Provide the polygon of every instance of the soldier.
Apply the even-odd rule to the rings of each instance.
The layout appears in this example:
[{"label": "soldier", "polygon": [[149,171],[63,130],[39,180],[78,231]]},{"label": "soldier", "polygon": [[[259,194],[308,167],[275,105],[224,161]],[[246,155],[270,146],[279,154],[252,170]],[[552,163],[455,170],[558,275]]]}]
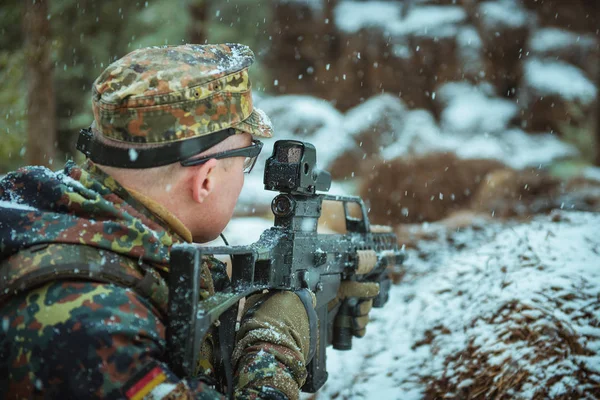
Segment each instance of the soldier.
[{"label": "soldier", "polygon": [[[253,137],[272,137],[272,125],[264,113],[253,107],[248,69],[255,58],[248,47],[238,44],[153,47],[137,50],[110,65],[94,82],[92,101],[94,123],[81,133],[77,147],[89,157],[81,167],[69,161],[63,170],[55,173],[40,167],[26,167],[7,175],[0,183],[0,392],[6,398],[129,398],[210,399],[222,397],[214,388],[218,358],[214,350],[216,338],[210,333],[203,343],[198,379],[181,379],[170,370],[164,344],[168,294],[169,252],[174,243],[205,242],[216,238],[230,220],[246,174],[250,172],[263,145]],[[296,399],[306,376],[310,336],[308,313],[315,312],[290,291],[250,297],[232,358],[235,373],[234,396],[238,398]],[[225,288],[230,282],[223,264],[209,256],[202,263],[202,300]],[[377,284],[366,284],[343,295],[367,298],[377,295]],[[369,308],[367,300],[356,319],[356,335],[363,336]]]}]

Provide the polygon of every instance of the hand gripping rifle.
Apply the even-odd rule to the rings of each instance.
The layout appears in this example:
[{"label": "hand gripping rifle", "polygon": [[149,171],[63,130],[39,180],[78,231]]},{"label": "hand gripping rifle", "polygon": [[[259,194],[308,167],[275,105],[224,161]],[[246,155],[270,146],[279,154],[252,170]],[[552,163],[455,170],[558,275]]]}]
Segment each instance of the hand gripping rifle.
[{"label": "hand gripping rifle", "polygon": [[[218,325],[219,352],[222,363],[221,375],[231,398],[233,369],[230,358],[233,349],[238,301],[263,289],[296,291],[307,308],[311,330],[311,352],[314,356],[307,366],[308,377],[302,391],[315,393],[327,380],[325,347],[330,344],[336,349],[347,350],[352,346],[352,309],[357,299],[346,299],[335,309],[328,311],[328,304],[335,299],[341,282],[347,280],[380,283],[380,293],[374,300],[374,307],[382,307],[387,302],[391,283],[387,270],[388,266],[401,265],[406,255],[398,248],[397,239],[390,229],[371,229],[365,205],[359,197],[317,194],[317,191],[329,191],[332,176],[327,172],[316,168],[316,150],[311,144],[297,141],[283,140],[275,143],[273,153],[266,163],[264,179],[265,189],[281,192],[272,201],[271,209],[275,217],[275,226],[264,231],[257,242],[247,246],[202,247],[193,245],[175,245],[171,252],[171,264],[169,276],[169,318],[167,330],[167,349],[174,372],[183,377],[194,376],[204,336],[213,325]],[[231,286],[203,301],[198,301],[202,255],[229,255],[232,260]],[[323,199],[343,203],[347,234],[317,234],[317,225],[321,212]],[[317,298],[316,313],[318,320],[311,318],[312,306],[310,295],[305,289],[312,291]],[[360,218],[351,217],[350,204],[358,204],[361,214]]]}]

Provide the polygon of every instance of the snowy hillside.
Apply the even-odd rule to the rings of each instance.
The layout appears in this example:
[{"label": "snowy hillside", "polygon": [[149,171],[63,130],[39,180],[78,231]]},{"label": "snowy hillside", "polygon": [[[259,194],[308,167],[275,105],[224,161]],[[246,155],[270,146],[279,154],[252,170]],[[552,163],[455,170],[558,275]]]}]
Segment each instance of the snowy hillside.
[{"label": "snowy hillside", "polygon": [[348,352],[328,351],[329,380],[316,397],[320,399],[362,399],[483,398],[526,399],[551,397],[593,399],[600,394],[600,332],[598,295],[600,291],[600,214],[561,212],[552,215],[539,217],[528,223],[501,226],[493,224],[444,235],[437,241],[421,243],[419,250],[412,250],[406,266],[407,274],[399,285],[393,286],[389,304],[385,308],[375,310],[365,339],[354,341],[354,348]]},{"label": "snowy hillside", "polygon": [[[600,381],[600,302],[600,214],[558,211],[548,216],[540,216],[527,223],[482,220],[469,228],[448,232],[436,223],[417,226],[430,239],[417,242],[417,248],[408,250],[410,259],[405,264],[406,273],[400,283],[392,287],[389,303],[382,309],[373,309],[366,338],[353,340],[353,350],[344,352],[328,349],[328,380],[316,399],[411,399],[436,398],[462,399],[471,396],[481,398],[524,399],[553,397],[590,399],[598,398]],[[232,221],[224,233],[232,244],[248,244],[258,239],[260,232],[272,225],[272,221],[258,218],[239,218]]]},{"label": "snowy hillside", "polygon": [[[343,114],[337,110],[327,101],[310,96],[289,95],[268,97],[258,96],[257,106],[267,113],[273,121],[275,133],[273,138],[264,140],[264,147],[252,174],[248,175],[238,203],[238,215],[266,214],[274,194],[264,190],[263,179],[265,161],[271,155],[274,141],[283,139],[302,140],[315,145],[317,152],[317,163],[319,167],[330,168],[339,157],[352,152],[359,154],[353,165],[356,175],[360,174],[360,164],[368,157],[374,156],[385,160],[442,151],[455,153],[461,159],[484,158],[498,160],[515,169],[545,166],[557,160],[576,155],[577,149],[550,133],[531,135],[509,124],[516,111],[514,104],[491,95],[488,85],[473,86],[466,83],[452,83],[441,87],[438,99],[443,111],[439,125],[431,113],[425,109],[409,110],[398,97],[385,94],[374,96]],[[349,181],[334,182],[330,192],[340,194],[357,194],[354,183]]]},{"label": "snowy hillside", "polygon": [[[317,395],[304,394],[303,399],[600,399],[600,214],[556,210],[550,215],[532,216],[556,207],[599,204],[597,193],[579,201],[555,201],[579,193],[592,183],[561,182],[548,172],[557,161],[581,156],[582,146],[575,147],[571,138],[587,135],[599,91],[592,80],[596,75],[597,36],[538,24],[538,14],[516,0],[490,0],[479,2],[401,2],[340,0],[333,9],[333,24],[320,25],[319,16],[324,11],[317,1],[279,0],[286,4],[302,4],[274,16],[283,26],[301,10],[307,19],[297,22],[315,29],[315,35],[303,35],[299,45],[291,24],[287,35],[273,35],[274,59],[278,92],[288,95],[262,96],[254,103],[272,118],[276,136],[266,142],[256,171],[247,178],[237,210],[237,216],[224,232],[232,244],[247,244],[257,240],[261,231],[271,226],[269,204],[275,194],[263,191],[262,168],[275,140],[296,139],[316,144],[318,165],[335,173],[331,193],[387,196],[391,199],[381,210],[388,220],[393,207],[405,207],[417,195],[416,203],[436,204],[464,192],[466,208],[485,210],[488,220],[457,230],[435,223],[414,226],[424,234],[412,244],[401,283],[393,286],[388,306],[373,311],[367,335],[348,352],[328,350],[329,381]],[[473,193],[488,193],[489,198],[512,205],[528,222],[498,218],[496,202],[489,210],[468,198]],[[334,52],[316,39],[334,32],[347,44]],[[374,182],[388,166],[391,179],[379,188]],[[586,168],[581,177],[600,181],[598,168]],[[413,162],[408,172],[396,160],[429,160],[431,164]],[[474,173],[465,160],[485,159]],[[458,159],[445,165],[439,159],[442,151]],[[483,168],[490,160],[502,165],[489,170]],[[326,58],[333,53],[339,60]]]}]

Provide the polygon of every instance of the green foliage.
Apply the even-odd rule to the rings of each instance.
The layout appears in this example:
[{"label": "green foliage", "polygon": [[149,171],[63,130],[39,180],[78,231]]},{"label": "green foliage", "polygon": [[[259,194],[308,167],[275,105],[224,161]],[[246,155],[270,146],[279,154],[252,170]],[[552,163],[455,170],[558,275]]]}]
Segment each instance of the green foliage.
[{"label": "green foliage", "polygon": [[[52,59],[54,63],[54,80],[57,100],[58,148],[60,153],[56,167],[60,167],[60,161],[79,156],[74,147],[78,130],[89,125],[93,119],[90,102],[92,82],[110,63],[137,48],[156,45],[189,43],[187,33],[190,25],[189,4],[208,1],[209,8],[207,34],[209,43],[228,42],[241,42],[252,47],[259,59],[250,72],[256,89],[261,90],[267,80],[264,69],[260,65],[260,57],[269,46],[267,27],[270,21],[270,3],[266,0],[154,0],[142,1],[120,0],[49,0],[49,19],[52,31]],[[25,163],[20,151],[25,147],[26,129],[26,93],[25,58],[23,52],[23,37],[21,23],[24,5],[21,0],[5,0],[0,15],[0,108],[3,112],[0,124],[0,172],[15,168]]]},{"label": "green foliage", "polygon": [[568,103],[568,108],[569,120],[561,124],[559,129],[564,140],[574,145],[579,151],[582,157],[582,161],[586,161],[591,163],[595,160],[597,146],[596,141],[596,128],[595,124],[596,116],[584,111],[580,105],[576,103]]},{"label": "green foliage", "polygon": [[11,52],[16,50],[20,50],[22,42],[22,32],[21,25],[23,6],[22,7],[23,0],[3,0],[0,15],[0,48],[4,52]]},{"label": "green foliage", "polygon": [[25,121],[26,117],[26,85],[23,68],[24,60],[24,52],[20,49],[12,51],[0,51],[0,109],[3,115],[0,115],[0,172],[7,171],[22,165],[26,139]]},{"label": "green foliage", "polygon": [[251,47],[257,56],[257,61],[249,71],[255,90],[264,90],[265,85],[270,81],[266,69],[261,66],[261,59],[270,46],[270,39],[268,29],[272,17],[271,2],[267,0],[227,0],[225,1],[211,1],[208,35],[209,42],[213,43],[236,42],[242,43]]},{"label": "green foliage", "polygon": [[21,153],[25,149],[26,133],[25,125],[26,113],[26,84],[24,76],[24,53],[21,47],[22,39],[22,34],[20,22],[22,17],[21,0],[5,0],[0,13],[0,126],[0,173],[16,168],[24,163]]},{"label": "green foliage", "polygon": [[144,4],[123,0],[104,1],[90,0],[51,1],[50,18],[53,33],[55,69],[54,73],[57,102],[57,112],[59,147],[67,159],[76,155],[75,144],[78,131],[92,122],[93,118],[90,101],[92,82],[111,62],[129,52],[127,35],[131,25],[135,26],[135,17],[144,9]]},{"label": "green foliage", "polygon": [[563,179],[569,179],[574,177],[581,176],[584,170],[592,166],[592,164],[583,160],[579,158],[574,158],[560,161],[558,161],[552,164],[549,171],[552,176]]}]

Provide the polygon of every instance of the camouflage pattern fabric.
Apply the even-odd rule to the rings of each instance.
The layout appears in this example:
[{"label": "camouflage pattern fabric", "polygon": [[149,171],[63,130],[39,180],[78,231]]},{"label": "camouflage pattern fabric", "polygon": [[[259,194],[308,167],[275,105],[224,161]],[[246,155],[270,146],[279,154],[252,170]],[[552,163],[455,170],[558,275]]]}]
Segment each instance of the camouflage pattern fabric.
[{"label": "camouflage pattern fabric", "polygon": [[[165,327],[153,312],[150,304],[131,291],[114,285],[63,281],[49,284],[13,299],[2,308],[3,331],[0,335],[0,390],[9,398],[29,398],[42,395],[47,398],[124,398],[121,389],[138,370],[154,360],[161,360],[163,355]],[[218,394],[201,382],[183,382],[187,394],[178,398],[219,398]],[[180,381],[172,375],[168,381],[175,384]]]},{"label": "camouflage pattern fabric", "polygon": [[237,373],[235,377],[236,387],[243,388],[248,385],[252,386],[258,383],[262,385],[277,387],[289,398],[295,400],[299,398],[299,389],[304,383],[307,377],[306,362],[309,355],[310,341],[310,328],[305,308],[300,299],[295,293],[287,291],[275,292],[250,296],[246,301],[243,319],[237,336],[238,340],[232,356],[234,365],[238,364]]},{"label": "camouflage pattern fabric", "polygon": [[54,173],[42,167],[28,167],[9,174],[0,182],[0,201],[13,203],[2,209],[0,237],[0,257],[5,258],[18,249],[42,243],[65,243],[82,244],[119,253],[156,266],[160,270],[167,271],[170,245],[184,240],[163,226],[164,222],[150,212],[114,180],[89,162],[83,169],[68,162],[63,173]]},{"label": "camouflage pattern fabric", "polygon": [[[115,284],[58,279],[14,295],[0,305],[0,392],[6,398],[138,398],[143,395],[149,398],[198,399],[222,398],[219,394],[202,380],[181,380],[169,371],[166,363],[164,318],[155,299],[142,297],[134,291]],[[116,182],[89,162],[83,168],[69,162],[63,172],[55,173],[43,168],[26,168],[7,175],[0,183],[0,269],[13,280],[43,264],[68,260],[69,254],[59,250],[65,246],[78,246],[98,251],[89,258],[100,265],[109,252],[135,262],[122,265],[132,276],[141,271],[135,268],[141,264],[151,267],[154,274],[163,278],[167,275],[170,245],[183,240]],[[272,348],[267,337],[245,353],[249,363],[241,362],[236,372],[237,380],[245,383],[236,387],[235,396],[240,399],[287,398],[275,382],[266,385],[265,376],[298,375],[293,372],[302,361],[282,358],[275,354],[285,350],[281,343]],[[224,288],[228,281],[223,263],[208,258],[203,264],[210,276],[203,276],[204,298]],[[212,360],[206,359],[199,372],[210,373]],[[156,373],[150,381],[147,375],[140,376],[150,365]],[[20,250],[49,244],[35,253]],[[164,280],[154,290],[164,292]],[[211,357],[211,350],[207,349],[207,358]]]},{"label": "camouflage pattern fabric", "polygon": [[[4,303],[7,299],[15,295],[51,281],[76,279],[118,284],[124,287],[131,288],[143,297],[149,299],[152,304],[163,316],[167,314],[168,304],[168,290],[166,282],[157,270],[147,267],[136,260],[128,257],[120,256],[113,252],[82,245],[56,243],[37,245],[27,248],[0,262],[0,304]],[[205,262],[211,263],[210,259],[206,258]]]},{"label": "camouflage pattern fabric", "polygon": [[253,107],[248,69],[254,61],[254,54],[248,47],[240,44],[191,45],[153,47],[136,50],[108,66],[94,83],[92,100],[95,123],[94,128],[106,139],[120,142],[149,144],[166,143],[205,135],[232,127],[257,136],[272,137],[272,125],[268,117],[261,111]]}]

